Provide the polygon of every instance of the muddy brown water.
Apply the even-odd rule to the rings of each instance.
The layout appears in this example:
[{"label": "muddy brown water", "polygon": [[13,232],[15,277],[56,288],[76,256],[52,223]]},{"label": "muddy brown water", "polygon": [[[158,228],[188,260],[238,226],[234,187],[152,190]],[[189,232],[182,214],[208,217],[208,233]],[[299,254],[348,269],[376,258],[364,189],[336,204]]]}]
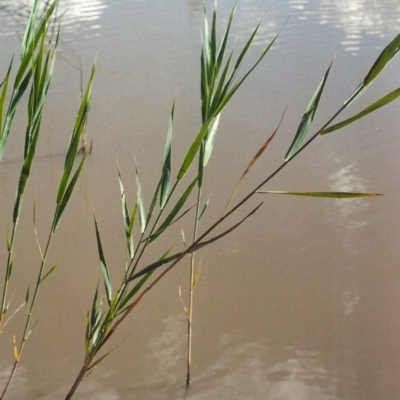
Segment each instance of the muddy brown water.
[{"label": "muddy brown water", "polygon": [[[180,263],[147,297],[111,343],[119,346],[81,386],[74,398],[83,400],[150,399],[393,400],[400,398],[400,175],[399,106],[397,102],[340,131],[320,138],[267,185],[270,190],[314,190],[373,191],[387,196],[372,199],[336,200],[265,196],[254,199],[231,220],[232,224],[263,199],[264,207],[232,234],[197,254],[202,266],[195,297],[192,387],[185,394],[186,320],[177,289],[181,285],[187,304],[188,261]],[[32,206],[36,204],[38,235],[43,245],[49,225],[67,141],[80,96],[80,67],[86,81],[95,55],[98,63],[88,130],[94,149],[50,251],[49,266],[58,261],[58,269],[41,288],[34,320],[40,319],[30,338],[7,398],[52,400],[64,397],[83,360],[85,319],[100,273],[92,216],[95,210],[114,282],[124,269],[124,238],[116,162],[120,165],[131,206],[134,201],[134,154],[138,162],[146,204],[159,174],[171,103],[176,98],[176,116],[173,161],[176,169],[199,124],[199,56],[203,1],[91,1],[62,0],[59,13],[65,11],[58,64],[44,116],[42,139],[25,203],[16,247],[15,270],[10,290],[11,309],[23,302],[27,285],[33,285],[39,262],[32,221]],[[206,196],[211,192],[211,204],[202,222],[201,230],[220,215],[235,183],[257,150],[275,128],[286,106],[286,114],[278,135],[241,188],[238,198],[281,163],[309,100],[336,51],[336,61],[315,121],[316,128],[330,117],[362,79],[383,47],[400,31],[400,6],[397,1],[349,0],[282,1],[242,0],[238,6],[232,41],[239,48],[270,6],[249,57],[253,60],[289,18],[275,47],[223,113],[214,154],[207,171]],[[20,163],[24,114],[19,113],[0,168],[0,260],[3,267],[6,259],[5,230],[10,221]],[[26,17],[25,2],[19,0],[0,13],[1,69],[4,73],[12,53],[16,51]],[[400,85],[400,58],[396,58],[346,116],[351,115]],[[12,363],[12,335],[20,336],[23,314],[21,310],[0,336],[0,384],[4,383]],[[225,23],[233,1],[219,0],[219,20]],[[180,238],[179,226],[174,237],[164,241],[154,257]],[[190,224],[182,223],[188,237]]]}]

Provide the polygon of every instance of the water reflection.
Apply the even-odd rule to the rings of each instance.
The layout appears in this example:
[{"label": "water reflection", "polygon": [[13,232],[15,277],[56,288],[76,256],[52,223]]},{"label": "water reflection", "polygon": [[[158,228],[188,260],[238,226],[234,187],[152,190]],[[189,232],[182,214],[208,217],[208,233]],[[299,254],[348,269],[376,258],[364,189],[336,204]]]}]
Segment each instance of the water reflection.
[{"label": "water reflection", "polygon": [[[366,227],[369,223],[369,217],[366,212],[370,206],[370,201],[366,198],[357,198],[353,199],[342,199],[334,201],[333,203],[340,213],[339,222],[341,225],[346,227],[346,232],[343,238],[343,246],[349,255],[355,256],[359,252],[359,247],[356,242],[356,231]],[[330,186],[330,190],[334,191],[353,192],[367,192],[367,187],[360,176],[360,172],[357,163],[353,162],[334,173],[329,176]],[[337,215],[332,215],[333,219],[338,220]]]},{"label": "water reflection", "polygon": [[[12,400],[32,399],[39,400],[56,400],[64,398],[70,387],[68,386],[53,388],[49,394],[47,389],[44,384],[32,386],[25,377],[30,373],[21,365],[17,370],[16,374],[7,393],[7,399]],[[85,379],[81,384],[78,392],[73,398],[77,400],[116,400],[120,398],[116,390],[103,382],[108,378],[111,373],[100,373],[96,376],[91,376]],[[11,371],[11,366],[7,367],[0,365],[0,383],[2,389]]]},{"label": "water reflection", "polygon": [[320,7],[319,11],[320,17],[320,24],[324,24],[329,23],[345,32],[346,38],[341,42],[345,50],[355,54],[359,51],[361,42],[362,35],[367,34],[383,37],[397,33],[399,26],[399,21],[398,17],[400,10],[400,6],[398,2],[392,1],[384,1],[377,2],[373,0],[320,0]]},{"label": "water reflection", "polygon": [[[291,33],[292,38],[298,35],[292,32],[300,27],[306,20],[310,25],[305,27],[302,25],[302,30],[306,31],[314,25],[327,25],[337,28],[346,35],[341,41],[342,48],[354,55],[358,52],[364,35],[371,35],[381,37],[392,36],[397,33],[400,23],[398,16],[400,12],[400,5],[396,2],[388,0],[379,3],[373,0],[341,0],[337,1],[327,0],[312,1],[306,0],[290,0],[286,2],[275,3],[267,10],[265,2],[248,0],[240,3],[238,7],[246,10],[241,15],[240,21],[236,21],[239,27],[238,40],[245,40],[254,28],[255,24],[259,22],[261,16],[267,15],[259,30],[259,34],[255,39],[255,44],[262,45],[268,44],[284,24],[287,17],[290,17],[288,24],[284,27],[283,33]],[[200,10],[197,1],[190,1],[189,5],[192,12]],[[329,33],[319,32],[326,38]],[[316,28],[309,32],[315,36]],[[274,47],[280,46],[281,39]]]},{"label": "water reflection", "polygon": [[[177,383],[177,378],[181,378],[182,367],[185,363],[185,352],[186,348],[185,339],[181,334],[185,332],[186,320],[182,313],[178,316],[171,315],[163,320],[163,329],[159,336],[150,343],[151,358],[154,360],[152,364],[157,366],[151,376],[151,383],[156,384],[160,382]],[[181,379],[179,379],[178,383],[181,383]]]},{"label": "water reflection", "polygon": [[343,311],[344,316],[346,317],[353,313],[356,307],[360,300],[360,297],[356,295],[353,295],[351,292],[347,291],[342,294],[341,298],[341,302],[343,306],[344,310]]},{"label": "water reflection", "polygon": [[[17,369],[17,370],[12,383],[8,391],[7,398],[11,400],[15,400],[28,398],[29,391],[28,390],[25,377],[26,373],[25,368],[22,366]],[[6,383],[11,372],[12,365],[6,366],[2,363],[0,366],[0,383],[2,389]]]},{"label": "water reflection", "polygon": [[299,350],[292,347],[282,348],[278,352],[276,347],[271,347],[259,342],[245,343],[235,348],[227,346],[215,363],[207,368],[203,373],[200,380],[191,390],[187,398],[199,400],[218,398],[235,398],[258,399],[265,398],[277,400],[307,400],[311,399],[326,400],[342,400],[352,398],[352,388],[355,382],[355,375],[342,372],[339,384],[338,371],[326,364],[327,358],[317,352],[311,351]]},{"label": "water reflection", "polygon": [[78,24],[90,29],[98,29],[102,27],[99,21],[103,12],[109,6],[102,0],[91,0],[83,2],[76,0],[69,0],[60,3],[59,13],[65,13],[65,17],[63,17],[63,23],[68,30],[76,30]]},{"label": "water reflection", "polygon": [[[102,0],[88,0],[84,2],[77,0],[65,0],[59,3],[56,15],[62,18],[62,26],[64,32],[74,32],[78,30],[86,32],[85,37],[91,37],[95,34],[91,31],[97,31],[101,28],[100,19],[104,11],[109,6]],[[4,36],[14,34],[14,31],[22,32],[25,24],[29,16],[29,12],[31,5],[31,1],[23,0],[14,0],[16,1],[6,3],[4,8],[0,14],[0,18],[3,14],[5,22],[0,25],[0,36]]]},{"label": "water reflection", "polygon": [[[342,168],[329,176],[330,188],[332,191],[355,192],[366,192],[366,187],[362,179],[359,175],[359,170],[355,162]],[[353,228],[365,226],[368,221],[360,220],[351,220],[350,217],[355,215],[368,208],[370,202],[364,198],[359,199],[349,199],[337,201],[336,204],[348,224],[348,228]]]}]

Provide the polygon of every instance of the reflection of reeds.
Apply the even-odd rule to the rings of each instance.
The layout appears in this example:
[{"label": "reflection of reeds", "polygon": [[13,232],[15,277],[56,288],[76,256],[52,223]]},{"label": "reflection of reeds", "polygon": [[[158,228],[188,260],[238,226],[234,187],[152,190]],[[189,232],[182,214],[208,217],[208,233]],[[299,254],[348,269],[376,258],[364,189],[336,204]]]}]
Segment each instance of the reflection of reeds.
[{"label": "reflection of reeds", "polygon": [[[257,211],[261,203],[221,233],[214,233],[217,228],[257,193],[309,196],[331,198],[352,198],[377,195],[373,193],[328,192],[316,191],[263,191],[262,187],[276,175],[318,136],[335,131],[359,119],[394,100],[400,95],[400,89],[395,90],[352,117],[332,126],[333,120],[362,94],[400,49],[400,34],[384,49],[362,82],[327,123],[306,141],[310,129],[332,65],[329,66],[308,105],[283,163],[231,207],[232,201],[241,182],[271,143],[281,123],[258,150],[241,176],[228,201],[221,217],[199,233],[199,221],[209,205],[201,200],[206,167],[212,153],[221,113],[242,84],[266,55],[278,36],[263,50],[255,63],[239,78],[240,71],[260,25],[259,23],[234,62],[233,51],[226,54],[235,7],[232,9],[221,41],[217,41],[217,15],[214,9],[210,27],[206,16],[201,59],[201,111],[202,123],[184,157],[174,182],[171,185],[172,163],[172,146],[175,102],[172,106],[161,170],[151,201],[146,208],[138,166],[135,160],[136,199],[133,208],[128,207],[121,171],[118,171],[125,235],[126,259],[123,278],[117,286],[113,285],[106,258],[97,221],[94,217],[96,240],[105,295],[101,296],[100,287],[96,288],[86,321],[84,362],[66,398],[72,398],[81,381],[99,365],[112,350],[102,355],[101,351],[123,322],[153,287],[178,263],[186,256],[190,255],[189,304],[187,310],[188,333],[187,386],[190,382],[190,373],[192,344],[193,292],[200,273],[200,268],[195,272],[194,252],[217,241],[234,230]],[[20,100],[27,88],[31,87],[28,106],[28,119],[24,149],[24,159],[15,200],[11,235],[7,233],[8,258],[6,265],[0,313],[0,333],[5,325],[4,318],[8,312],[7,291],[13,269],[14,247],[24,192],[29,178],[39,136],[42,109],[51,80],[55,52],[58,42],[59,29],[49,46],[45,46],[45,38],[57,0],[52,3],[40,21],[36,22],[40,0],[35,0],[22,45],[22,57],[11,93],[10,102],[3,122],[3,110],[8,91],[12,62],[0,87],[0,160],[4,151],[14,116]],[[56,265],[46,269],[46,259],[53,235],[68,203],[83,167],[87,153],[91,151],[92,141],[88,149],[85,131],[89,110],[94,72],[93,68],[85,91],[81,88],[81,104],[68,147],[63,171],[57,191],[56,206],[46,245],[43,252],[37,238],[41,259],[38,275],[32,294],[28,288],[25,298],[27,317],[20,344],[14,341],[14,366],[1,398],[3,398],[17,366],[25,343],[33,327],[30,322],[34,306],[41,283],[55,270]],[[168,236],[174,223],[194,209],[192,241],[179,250],[163,249],[148,265],[143,265],[143,254],[155,253],[154,243],[161,237]],[[187,181],[187,173],[196,159],[198,167],[194,177]],[[197,191],[195,207],[187,205],[197,185]],[[84,153],[78,167],[74,167],[77,153]],[[162,271],[151,281],[156,270]],[[34,207],[34,226],[36,231]]]}]

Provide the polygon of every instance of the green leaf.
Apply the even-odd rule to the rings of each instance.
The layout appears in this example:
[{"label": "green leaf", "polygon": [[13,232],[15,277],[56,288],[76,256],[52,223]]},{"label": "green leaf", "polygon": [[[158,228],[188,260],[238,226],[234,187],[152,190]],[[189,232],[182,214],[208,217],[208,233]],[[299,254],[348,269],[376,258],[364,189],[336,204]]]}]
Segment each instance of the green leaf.
[{"label": "green leaf", "polygon": [[56,51],[58,43],[59,33],[59,29],[57,33],[56,43],[54,46],[54,52],[52,56],[52,60],[49,68],[48,68],[50,56],[50,50],[47,54],[44,67],[41,75],[41,79],[39,83],[38,97],[35,112],[32,119],[32,124],[34,127],[37,123],[37,120],[40,118],[45,100],[47,95],[50,84],[53,74],[55,64],[56,56]]},{"label": "green leaf", "polygon": [[[133,259],[134,255],[134,248],[133,237],[131,227],[131,223],[128,208],[126,203],[126,199],[125,192],[120,171],[118,167],[118,173],[120,186],[122,206],[123,215],[124,221],[125,233],[127,241],[127,247],[129,252],[130,258],[131,259]],[[137,208],[135,208],[134,213],[136,209]],[[132,227],[133,229],[133,225],[132,223]]]},{"label": "green leaf", "polygon": [[[226,79],[229,69],[230,65],[233,55],[233,50],[232,50],[229,57],[225,64],[223,71],[220,78],[219,77],[219,82],[214,94],[212,100],[210,107],[209,113],[213,114],[215,113],[215,109],[220,105],[222,99],[221,99],[226,93],[225,89],[226,91]],[[232,75],[229,80],[229,82],[232,78]]]},{"label": "green leaf", "polygon": [[179,220],[182,218],[196,206],[196,204],[193,204],[193,205],[180,214],[179,216],[170,223],[170,226],[174,224]]},{"label": "green leaf", "polygon": [[25,298],[25,305],[28,312],[29,312],[29,290],[30,290],[29,286],[28,286]]},{"label": "green leaf", "polygon": [[311,126],[313,120],[326,82],[330,71],[333,64],[333,59],[325,74],[318,86],[303,116],[300,124],[297,131],[292,143],[285,157],[285,161],[287,161],[295,155],[301,147],[302,144]]},{"label": "green leaf", "polygon": [[234,70],[235,72],[239,70],[242,64],[246,54],[248,51],[256,35],[261,24],[261,20],[256,27],[245,45],[238,58],[234,67]]},{"label": "green leaf", "polygon": [[218,50],[216,63],[217,65],[217,73],[221,67],[227,43],[232,22],[236,8],[236,3],[229,14],[227,25],[222,38],[220,46]]},{"label": "green leaf", "polygon": [[80,108],[76,119],[75,124],[70,140],[65,160],[63,175],[60,181],[57,196],[57,204],[59,205],[63,202],[63,198],[66,192],[66,189],[76,156],[81,136],[85,127],[88,116],[90,105],[93,81],[95,70],[95,65],[93,65],[88,84],[84,95],[82,99]]},{"label": "green leaf", "polygon": [[175,205],[170,213],[165,219],[164,221],[153,235],[151,235],[149,239],[149,243],[153,242],[159,235],[163,233],[166,228],[171,224],[175,217],[183,206],[187,200],[193,188],[197,182],[199,178],[197,176],[188,187]]},{"label": "green leaf", "polygon": [[315,197],[329,198],[338,199],[345,199],[365,197],[371,197],[382,196],[381,194],[373,193],[363,193],[357,192],[359,193],[345,192],[302,192],[280,191],[257,191],[257,193],[271,194],[288,195],[304,196]]},{"label": "green leaf", "polygon": [[133,280],[164,265],[168,263],[177,259],[184,254],[184,252],[180,252],[173,255],[172,256],[161,259],[147,266],[138,272],[128,279],[128,282]]},{"label": "green leaf", "polygon": [[[230,79],[225,86],[223,92],[221,95],[222,99],[219,104],[214,110],[213,106],[213,115],[216,115],[222,111],[222,110],[231,99],[235,93],[254,70],[263,59],[271,48],[279,36],[279,33],[278,33],[259,57],[257,61],[253,65],[239,81],[234,85],[230,89],[231,83]],[[233,75],[232,78],[233,80]]]},{"label": "green leaf", "polygon": [[14,92],[11,97],[11,98],[5,121],[4,126],[0,135],[0,161],[5,149],[11,127],[15,114],[17,106],[25,91],[30,81],[32,70],[29,70],[27,74],[22,82],[18,88]]},{"label": "green leaf", "polygon": [[32,166],[35,154],[37,144],[40,132],[41,113],[40,114],[35,126],[26,128],[28,132],[25,145],[26,150],[25,157],[22,169],[20,175],[18,186],[18,195],[22,196],[25,190]]},{"label": "green leaf", "polygon": [[397,53],[400,49],[400,34],[398,34],[385,48],[381,53],[366,76],[363,81],[356,89],[352,94],[345,102],[345,106],[349,105],[359,97],[360,97],[367,88],[375,79]]},{"label": "green leaf", "polygon": [[161,176],[158,184],[155,191],[152,199],[147,216],[146,223],[146,225],[147,227],[151,219],[154,209],[156,205],[159,194],[160,193],[161,183],[163,179],[163,176]]},{"label": "green leaf", "polygon": [[94,334],[97,330],[98,327],[101,320],[101,303],[99,306],[97,301],[98,297],[98,285],[97,283],[95,294],[93,299],[91,311],[90,316],[90,331],[88,337],[89,340],[93,338]]},{"label": "green leaf", "polygon": [[203,125],[196,137],[185,156],[184,160],[181,167],[176,180],[182,180],[182,179],[188,170],[198,152],[204,138],[208,131],[209,126],[212,120],[207,120]]},{"label": "green leaf", "polygon": [[3,119],[3,115],[4,105],[8,89],[9,82],[13,60],[13,57],[12,57],[6,76],[0,86],[2,89],[0,96],[0,141],[1,139],[2,133]]},{"label": "green leaf", "polygon": [[104,355],[97,360],[89,366],[87,368],[87,373],[90,373],[91,370],[96,367],[110,354],[114,351],[117,346],[115,347],[109,351]]},{"label": "green leaf", "polygon": [[105,258],[103,250],[99,232],[97,222],[95,216],[94,217],[97,243],[98,247],[99,258],[100,258],[102,274],[107,296],[107,300],[110,307],[111,306],[112,294],[111,284],[110,281],[108,269]]},{"label": "green leaf", "polygon": [[206,166],[210,158],[213,148],[216,135],[218,127],[220,116],[222,114],[218,114],[215,119],[208,135],[206,139],[204,155],[203,162],[204,167]]},{"label": "green leaf", "polygon": [[58,265],[57,262],[56,264],[52,266],[46,274],[40,279],[40,283],[42,283],[53,271],[54,273],[54,271]]},{"label": "green leaf", "polygon": [[[229,78],[221,91],[221,80],[217,89],[218,96],[214,98],[209,110],[204,110],[205,104],[209,104],[214,86],[214,82],[210,80],[208,64],[210,59],[210,50],[208,44],[208,29],[205,20],[205,29],[206,37],[201,59],[201,79],[202,101],[202,109],[203,125],[199,132],[196,136],[185,156],[184,160],[178,173],[177,180],[181,180],[188,170],[200,148],[205,137],[208,133],[209,127],[212,121],[223,109],[231,99],[235,93],[247,78],[262,60],[270,49],[279,35],[279,33],[264,50],[254,64],[238,82],[232,86],[233,80],[241,66],[248,50],[259,28],[260,24],[256,27],[237,60],[233,71]],[[228,69],[226,65],[225,70],[225,75]],[[220,58],[218,62],[223,62]],[[227,26],[230,27],[229,21]],[[228,63],[230,62],[230,56]]]},{"label": "green leaf", "polygon": [[198,220],[200,220],[203,215],[208,207],[210,201],[210,197],[206,202],[205,205],[204,205],[202,210],[199,215]]},{"label": "green leaf", "polygon": [[136,178],[137,194],[137,200],[139,211],[139,215],[141,230],[142,234],[145,231],[147,224],[145,209],[144,204],[143,197],[139,176],[137,164],[135,158],[135,174]]},{"label": "green leaf", "polygon": [[374,111],[397,99],[400,95],[400,87],[380,99],[369,106],[359,113],[352,117],[332,126],[321,131],[319,135],[323,135],[340,129],[352,123]]},{"label": "green leaf", "polygon": [[174,112],[175,102],[174,100],[171,112],[167,137],[164,154],[162,173],[161,191],[160,200],[160,208],[162,209],[164,208],[168,198],[170,181],[171,171],[171,147],[173,131],[173,126]]},{"label": "green leaf", "polygon": [[118,308],[118,315],[124,312],[125,311],[125,307],[128,303],[135,295],[141,288],[144,284],[150,277],[153,274],[154,270],[152,270],[145,274],[143,278],[130,290],[124,298],[124,299],[121,303]]},{"label": "green leaf", "polygon": [[6,232],[6,239],[7,251],[10,252],[11,248],[11,244],[9,234],[9,225],[7,225]]},{"label": "green leaf", "polygon": [[54,233],[63,213],[64,212],[66,207],[73,192],[75,186],[81,173],[83,166],[85,162],[87,153],[85,153],[81,160],[80,164],[75,172],[73,177],[69,183],[67,189],[66,189],[61,203],[57,208],[55,221],[53,227],[53,231]]}]

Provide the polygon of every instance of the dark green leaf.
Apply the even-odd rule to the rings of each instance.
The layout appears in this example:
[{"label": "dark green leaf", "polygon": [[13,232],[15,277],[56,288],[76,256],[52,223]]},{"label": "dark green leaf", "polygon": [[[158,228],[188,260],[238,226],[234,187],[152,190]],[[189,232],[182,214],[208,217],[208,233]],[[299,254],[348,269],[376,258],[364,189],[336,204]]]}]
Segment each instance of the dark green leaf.
[{"label": "dark green leaf", "polygon": [[359,97],[375,79],[397,53],[400,49],[400,34],[398,34],[385,48],[381,53],[366,76],[363,81],[352,94],[344,103],[347,106]]},{"label": "dark green leaf", "polygon": [[79,109],[75,124],[70,140],[65,160],[64,169],[59,185],[57,197],[57,204],[61,204],[66,191],[66,189],[69,179],[74,163],[78,148],[81,136],[85,127],[89,112],[93,81],[95,70],[95,64],[92,69],[88,84],[84,95],[82,99],[80,109]]},{"label": "dark green leaf", "polygon": [[[122,181],[121,174],[119,169],[118,167],[118,172],[120,187],[121,195],[122,209],[124,221],[126,240],[127,238],[127,247],[129,252],[130,258],[131,259],[133,259],[134,255],[134,247],[132,231],[130,228],[131,224],[128,208],[126,203],[126,199],[124,187]],[[132,223],[132,227],[133,229],[133,225]]]},{"label": "dark green leaf", "polygon": [[10,79],[11,71],[13,61],[12,57],[6,76],[0,86],[2,89],[0,97],[0,140],[1,142],[3,122],[3,115],[4,105],[8,89],[9,79]]},{"label": "dark green leaf", "polygon": [[175,217],[183,206],[187,200],[193,188],[197,182],[198,181],[198,177],[196,177],[188,187],[175,205],[170,213],[154,234],[150,236],[149,241],[150,242],[154,241],[159,235],[163,233],[166,228],[171,224]]},{"label": "dark green leaf", "polygon": [[112,294],[111,284],[110,281],[108,269],[105,258],[103,250],[99,232],[97,222],[95,216],[94,218],[95,226],[97,243],[98,247],[98,251],[101,264],[101,268],[105,287],[109,306],[111,306]]},{"label": "dark green leaf", "polygon": [[167,137],[164,154],[162,173],[161,191],[160,198],[160,208],[163,209],[165,205],[168,198],[170,181],[171,171],[171,149],[173,130],[174,111],[175,101],[174,101],[171,112]]},{"label": "dark green leaf", "polygon": [[332,126],[321,131],[319,135],[323,135],[340,129],[352,123],[374,111],[397,99],[400,95],[400,87],[380,99],[369,106],[359,113],[352,117]]},{"label": "dark green leaf", "polygon": [[144,284],[150,277],[154,271],[154,270],[150,271],[144,275],[142,279],[134,286],[124,298],[124,299],[121,303],[118,308],[119,311],[118,314],[122,313],[125,311],[125,307],[128,303],[135,295],[141,288]]},{"label": "dark green leaf", "polygon": [[286,162],[295,155],[300,148],[310,128],[319,104],[320,99],[331,68],[333,63],[333,60],[317,88],[303,116],[293,141],[285,157]]},{"label": "dark green leaf", "polygon": [[192,143],[185,157],[177,177],[177,180],[181,180],[187,172],[195,157],[198,152],[204,138],[208,131],[209,126],[212,120],[207,120],[203,125],[195,139]]},{"label": "dark green leaf", "polygon": [[67,188],[65,191],[61,204],[58,205],[56,215],[55,222],[53,228],[53,232],[55,232],[56,228],[65,209],[73,192],[75,186],[77,182],[85,162],[86,156],[87,153],[85,153],[81,160],[81,161],[78,167],[75,172],[73,177],[69,183]]},{"label": "dark green leaf", "polygon": [[181,252],[157,261],[149,265],[138,272],[131,277],[130,277],[128,281],[131,281],[160,267],[168,263],[177,259],[185,253]]},{"label": "dark green leaf", "polygon": [[17,106],[27,87],[30,81],[32,70],[29,70],[26,76],[22,82],[17,90],[15,90],[11,98],[9,107],[7,113],[6,118],[3,129],[0,136],[0,161],[4,152],[7,141],[11,127],[15,114]]}]

